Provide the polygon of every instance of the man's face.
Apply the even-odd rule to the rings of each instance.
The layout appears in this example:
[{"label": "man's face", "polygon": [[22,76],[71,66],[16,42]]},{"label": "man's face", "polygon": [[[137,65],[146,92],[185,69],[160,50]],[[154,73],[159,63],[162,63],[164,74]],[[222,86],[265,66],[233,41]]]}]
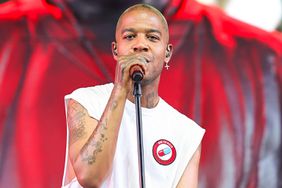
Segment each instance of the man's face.
[{"label": "man's face", "polygon": [[165,61],[169,61],[170,57],[166,56],[167,52],[171,50],[171,45],[168,45],[168,32],[160,16],[149,10],[145,9],[136,9],[128,12],[124,14],[121,18],[116,31],[116,41],[117,53],[119,56],[133,54],[137,54],[144,57],[147,61],[147,71],[143,81],[152,81],[159,77]]}]

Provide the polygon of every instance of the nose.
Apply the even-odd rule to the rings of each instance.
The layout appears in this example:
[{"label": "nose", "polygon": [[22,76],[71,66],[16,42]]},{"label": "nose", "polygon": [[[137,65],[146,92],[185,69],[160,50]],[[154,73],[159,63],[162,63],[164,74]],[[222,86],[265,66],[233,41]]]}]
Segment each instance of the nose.
[{"label": "nose", "polygon": [[136,40],[136,42],[133,46],[133,51],[136,52],[148,52],[148,47],[145,40],[143,39],[138,38],[140,39]]}]

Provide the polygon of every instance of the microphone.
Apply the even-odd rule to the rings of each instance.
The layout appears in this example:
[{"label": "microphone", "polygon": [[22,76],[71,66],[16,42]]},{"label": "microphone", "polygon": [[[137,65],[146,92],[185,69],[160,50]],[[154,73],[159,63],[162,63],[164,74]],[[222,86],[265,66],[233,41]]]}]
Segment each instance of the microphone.
[{"label": "microphone", "polygon": [[130,69],[130,75],[133,81],[137,82],[142,80],[144,76],[143,70],[142,70],[141,66],[137,65],[133,65]]}]

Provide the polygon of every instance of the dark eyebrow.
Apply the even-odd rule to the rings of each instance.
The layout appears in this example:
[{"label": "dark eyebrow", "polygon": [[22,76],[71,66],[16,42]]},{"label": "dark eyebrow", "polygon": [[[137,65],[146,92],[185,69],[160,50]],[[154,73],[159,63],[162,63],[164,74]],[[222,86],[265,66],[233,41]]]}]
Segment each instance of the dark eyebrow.
[{"label": "dark eyebrow", "polygon": [[126,32],[135,32],[135,30],[131,28],[125,28],[127,29],[123,29],[121,32],[122,34]]},{"label": "dark eyebrow", "polygon": [[[155,29],[145,29],[145,33],[158,33],[159,35],[163,35],[162,34],[159,30]],[[122,34],[126,32],[130,32],[134,33],[137,31],[135,29],[131,28],[126,28],[124,29],[123,29],[121,33],[122,33]]]},{"label": "dark eyebrow", "polygon": [[163,35],[162,34],[159,30],[155,29],[149,29],[145,31],[148,33],[158,33],[159,35]]}]

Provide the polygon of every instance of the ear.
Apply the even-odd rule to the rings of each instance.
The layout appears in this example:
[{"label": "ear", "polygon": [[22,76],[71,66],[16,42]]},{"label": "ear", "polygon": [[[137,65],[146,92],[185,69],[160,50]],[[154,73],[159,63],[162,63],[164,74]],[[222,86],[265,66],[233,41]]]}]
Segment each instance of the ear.
[{"label": "ear", "polygon": [[117,43],[116,42],[112,42],[111,48],[112,50],[113,57],[116,61],[117,59],[117,54],[118,56],[117,49]]},{"label": "ear", "polygon": [[165,58],[164,62],[167,63],[170,61],[172,55],[173,49],[173,48],[172,44],[168,44],[165,52]]}]

